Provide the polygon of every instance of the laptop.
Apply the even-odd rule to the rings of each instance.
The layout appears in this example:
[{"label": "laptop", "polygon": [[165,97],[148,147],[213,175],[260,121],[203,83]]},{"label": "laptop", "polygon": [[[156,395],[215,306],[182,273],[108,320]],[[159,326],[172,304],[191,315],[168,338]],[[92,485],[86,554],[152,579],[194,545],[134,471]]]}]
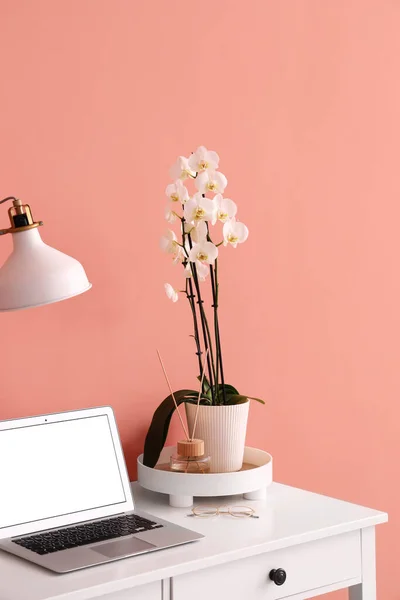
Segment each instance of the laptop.
[{"label": "laptop", "polygon": [[121,444],[113,411],[110,406],[4,421],[0,421],[0,549],[58,573],[64,573],[198,540],[204,536],[135,509]]}]

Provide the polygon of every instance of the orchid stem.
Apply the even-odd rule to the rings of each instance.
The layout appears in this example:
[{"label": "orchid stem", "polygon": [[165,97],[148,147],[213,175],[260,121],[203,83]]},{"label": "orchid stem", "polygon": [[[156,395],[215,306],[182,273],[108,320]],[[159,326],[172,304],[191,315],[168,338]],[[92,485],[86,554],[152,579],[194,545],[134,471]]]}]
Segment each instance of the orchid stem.
[{"label": "orchid stem", "polygon": [[214,328],[217,359],[217,380],[218,378],[218,370],[220,371],[221,377],[221,382],[223,397],[223,404],[226,404],[226,392],[225,387],[223,366],[221,345],[219,328],[218,309],[218,296],[219,292],[218,275],[218,260],[216,259],[214,264],[214,268],[210,265],[210,273],[212,288],[213,299],[214,317]]},{"label": "orchid stem", "polygon": [[[207,355],[207,363],[209,375],[209,383],[211,388],[212,400],[213,404],[215,399],[214,396],[215,392],[214,385],[214,368],[213,370],[214,360],[212,346],[212,342],[207,320],[205,313],[197,274],[196,265],[191,262],[191,269],[196,290],[197,296],[197,303],[199,307],[203,332],[204,346],[206,352],[209,348],[209,352]],[[191,246],[191,239],[189,234],[189,243]]]},{"label": "orchid stem", "polygon": [[188,288],[186,291],[186,295],[188,299],[192,312],[194,327],[194,337],[196,345],[196,352],[198,359],[199,366],[200,372],[200,377],[203,377],[203,366],[201,360],[202,351],[199,339],[199,334],[197,318],[196,310],[194,301],[195,297],[191,280],[187,278],[186,287]]},{"label": "orchid stem", "polygon": [[[203,386],[205,362],[207,363],[212,404],[218,404],[218,371],[221,370],[221,377],[223,383],[223,375],[222,360],[220,354],[220,346],[217,309],[214,309],[215,348],[217,361],[217,369],[215,366],[213,348],[213,342],[203,304],[196,264],[191,262],[190,267],[194,285],[197,296],[197,301],[195,302],[195,296],[191,279],[186,283],[186,292],[192,311],[194,322],[194,335],[196,344],[200,370],[200,378],[201,384],[200,389],[203,390]],[[185,269],[188,263],[188,251],[185,244],[185,238],[187,238],[189,244],[189,248],[192,249],[192,242],[190,232],[185,232],[185,218],[181,216],[182,240],[182,244],[178,244],[184,249],[185,254],[185,258],[183,262]],[[203,365],[201,365],[201,346],[199,336],[199,330],[197,320],[196,302],[198,306],[202,328],[204,347],[206,354]],[[218,299],[215,292],[214,285],[214,275],[212,275],[213,297],[213,306],[218,307]],[[224,404],[226,399],[226,393],[223,385],[223,392]],[[210,265],[210,270],[212,273],[212,268]]]},{"label": "orchid stem", "polygon": [[[195,295],[193,289],[193,285],[191,279],[187,277],[186,282],[186,290],[185,290],[192,312],[194,328],[194,337],[196,345],[196,354],[197,354],[200,372],[200,377],[203,377],[203,366],[201,360],[202,351],[199,336],[199,332],[197,316],[196,308],[195,303]],[[184,228],[185,220],[182,216],[182,235],[183,247],[187,257],[187,252],[185,246],[185,232]],[[186,256],[183,262],[184,267],[186,268],[188,261]]]},{"label": "orchid stem", "polygon": [[207,348],[206,355],[203,365],[203,373],[201,377],[200,386],[198,397],[196,410],[192,434],[191,440],[194,439],[195,435],[196,428],[199,410],[200,403],[202,392],[204,379],[205,371],[204,366],[205,368],[205,362],[208,356],[208,350]]}]

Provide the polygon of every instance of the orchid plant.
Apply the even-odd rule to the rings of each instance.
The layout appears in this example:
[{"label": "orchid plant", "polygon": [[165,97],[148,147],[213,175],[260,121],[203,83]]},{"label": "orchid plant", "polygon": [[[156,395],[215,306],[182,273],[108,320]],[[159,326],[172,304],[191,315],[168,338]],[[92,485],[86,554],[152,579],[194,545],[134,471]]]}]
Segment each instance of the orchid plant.
[{"label": "orchid plant", "polygon": [[[160,240],[161,249],[171,257],[174,264],[182,266],[185,277],[184,289],[177,290],[169,283],[165,283],[165,293],[174,304],[182,294],[188,299],[193,318],[193,332],[199,369],[198,379],[201,383],[200,403],[211,405],[223,405],[244,403],[251,399],[262,401],[239,393],[235,387],[225,382],[218,314],[219,301],[218,261],[220,247],[229,246],[235,248],[247,240],[249,232],[245,224],[237,219],[237,207],[234,201],[223,195],[228,183],[226,176],[219,171],[219,155],[201,145],[188,159],[180,155],[170,170],[171,182],[166,189],[168,204],[165,210],[165,217],[169,224],[179,224],[178,233],[169,228]],[[176,406],[184,402],[197,403],[199,391],[185,389],[174,392],[175,400],[170,394],[156,410],[146,438],[144,456],[144,463],[148,466],[154,466],[164,445],[173,412]],[[210,328],[205,308],[203,284],[210,282],[212,302],[213,323]],[[205,365],[201,364],[203,352],[206,356]]]}]

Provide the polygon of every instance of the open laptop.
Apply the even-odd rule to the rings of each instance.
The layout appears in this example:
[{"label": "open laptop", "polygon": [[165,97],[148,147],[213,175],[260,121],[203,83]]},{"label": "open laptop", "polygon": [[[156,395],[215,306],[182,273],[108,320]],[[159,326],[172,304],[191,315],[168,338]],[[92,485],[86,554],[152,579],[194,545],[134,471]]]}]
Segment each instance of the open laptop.
[{"label": "open laptop", "polygon": [[56,572],[63,573],[201,539],[202,535],[152,516],[135,509],[122,449],[113,412],[109,406],[91,409],[4,421],[0,421],[0,545],[1,549]]}]

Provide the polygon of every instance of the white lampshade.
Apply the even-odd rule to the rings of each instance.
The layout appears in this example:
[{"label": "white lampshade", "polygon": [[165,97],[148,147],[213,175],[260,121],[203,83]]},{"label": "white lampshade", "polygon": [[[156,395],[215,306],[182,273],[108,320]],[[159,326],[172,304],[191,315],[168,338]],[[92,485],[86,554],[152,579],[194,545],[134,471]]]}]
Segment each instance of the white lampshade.
[{"label": "white lampshade", "polygon": [[0,270],[0,311],[7,311],[23,309],[57,302],[80,294],[90,289],[91,285],[81,264],[73,258],[45,244],[42,240],[38,228],[12,233],[14,249]]}]

